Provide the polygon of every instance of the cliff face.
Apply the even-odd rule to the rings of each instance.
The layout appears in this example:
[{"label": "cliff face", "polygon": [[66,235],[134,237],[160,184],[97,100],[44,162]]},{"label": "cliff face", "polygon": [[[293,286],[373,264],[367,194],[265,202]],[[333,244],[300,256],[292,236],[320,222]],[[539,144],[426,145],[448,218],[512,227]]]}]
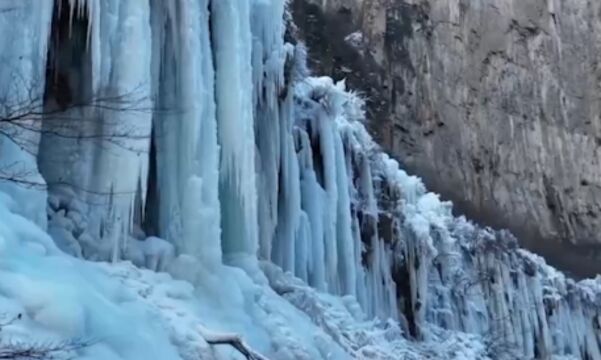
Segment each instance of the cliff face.
[{"label": "cliff face", "polygon": [[295,0],[291,7],[298,34],[308,45],[311,66],[317,72],[348,80],[352,88],[360,89],[368,98],[369,126],[381,145],[401,161],[406,169],[424,178],[428,187],[456,203],[457,211],[488,225],[509,228],[523,239],[524,245],[546,256],[552,263],[578,275],[590,275],[599,272],[598,257],[601,227],[601,3],[594,0],[581,1],[543,0],[438,0]]}]

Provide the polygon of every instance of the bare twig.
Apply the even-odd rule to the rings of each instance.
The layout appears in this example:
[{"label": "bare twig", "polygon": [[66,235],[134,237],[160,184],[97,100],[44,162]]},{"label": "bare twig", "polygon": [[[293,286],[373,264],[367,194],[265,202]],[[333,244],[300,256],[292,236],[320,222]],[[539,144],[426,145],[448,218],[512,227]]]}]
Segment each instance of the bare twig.
[{"label": "bare twig", "polygon": [[[87,340],[77,339],[62,341],[41,341],[39,340],[30,342],[21,340],[5,340],[0,337],[0,359],[23,360],[37,360],[68,359],[72,358],[73,353],[90,346],[95,342]],[[20,313],[15,316],[0,323],[0,335],[5,327],[13,324],[23,318]]]},{"label": "bare twig", "polygon": [[224,344],[229,345],[233,347],[249,360],[268,360],[267,358],[254,350],[242,340],[240,336],[236,334],[228,333],[217,333],[209,330],[202,326],[198,326],[199,331],[207,343],[214,345],[219,345]]}]

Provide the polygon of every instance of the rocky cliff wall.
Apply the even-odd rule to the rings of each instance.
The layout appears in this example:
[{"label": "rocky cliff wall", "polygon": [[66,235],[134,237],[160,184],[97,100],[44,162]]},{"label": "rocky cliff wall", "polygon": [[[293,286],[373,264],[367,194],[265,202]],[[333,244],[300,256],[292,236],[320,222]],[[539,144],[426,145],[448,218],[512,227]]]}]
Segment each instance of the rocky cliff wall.
[{"label": "rocky cliff wall", "polygon": [[601,178],[601,2],[588,0],[294,0],[291,5],[297,36],[307,41],[311,66],[316,72],[346,79],[352,88],[359,89],[367,97],[371,131],[382,145],[410,171],[424,178],[427,186],[455,203],[456,211],[488,225],[508,228],[519,235],[525,245],[547,257],[550,262],[578,276],[591,275],[601,270]]}]

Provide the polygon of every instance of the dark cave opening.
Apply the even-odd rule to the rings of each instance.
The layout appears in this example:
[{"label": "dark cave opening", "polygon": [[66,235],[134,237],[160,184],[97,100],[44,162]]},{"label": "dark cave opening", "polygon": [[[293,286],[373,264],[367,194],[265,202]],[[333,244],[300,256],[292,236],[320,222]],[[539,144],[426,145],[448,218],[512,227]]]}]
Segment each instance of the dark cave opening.
[{"label": "dark cave opening", "polygon": [[76,181],[68,170],[73,150],[70,145],[80,141],[81,134],[88,127],[99,126],[83,121],[84,114],[81,110],[93,95],[92,82],[92,56],[89,44],[91,26],[87,8],[82,7],[80,11],[71,12],[69,4],[63,0],[55,0],[53,10],[47,50],[43,98],[37,99],[37,112],[41,113],[40,140],[37,161],[40,172],[48,185],[49,193]]},{"label": "dark cave opening", "polygon": [[91,81],[92,75],[92,62],[91,51],[89,47],[90,27],[90,21],[87,9],[80,12],[75,10],[75,14],[71,14],[71,9],[64,0],[55,0],[52,21],[47,57],[44,101],[46,108],[51,107],[52,111],[57,109],[64,111],[77,104],[81,104],[92,95]]}]

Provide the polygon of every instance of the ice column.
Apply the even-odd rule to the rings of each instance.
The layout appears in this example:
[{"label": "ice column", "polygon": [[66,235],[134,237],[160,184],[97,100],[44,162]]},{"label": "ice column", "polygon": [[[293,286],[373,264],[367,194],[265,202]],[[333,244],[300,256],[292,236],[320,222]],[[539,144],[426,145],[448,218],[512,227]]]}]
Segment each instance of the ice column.
[{"label": "ice column", "polygon": [[214,267],[221,263],[220,230],[220,210],[218,194],[219,174],[218,170],[219,152],[217,141],[217,126],[215,114],[214,83],[214,71],[210,38],[208,1],[174,1],[152,0],[153,58],[153,96],[158,99],[154,116],[154,139],[157,149],[157,185],[160,235],[176,245],[177,253],[191,255],[206,266]]},{"label": "ice column", "polygon": [[211,1],[211,13],[213,50],[216,70],[216,84],[215,89],[217,109],[218,139],[221,148],[220,157],[220,168],[219,193],[221,204],[222,248],[226,260],[241,265],[247,261],[255,262],[258,248],[258,228],[257,199],[255,173],[255,145],[253,113],[253,82],[251,62],[252,50],[250,15],[251,2],[235,0]]}]

